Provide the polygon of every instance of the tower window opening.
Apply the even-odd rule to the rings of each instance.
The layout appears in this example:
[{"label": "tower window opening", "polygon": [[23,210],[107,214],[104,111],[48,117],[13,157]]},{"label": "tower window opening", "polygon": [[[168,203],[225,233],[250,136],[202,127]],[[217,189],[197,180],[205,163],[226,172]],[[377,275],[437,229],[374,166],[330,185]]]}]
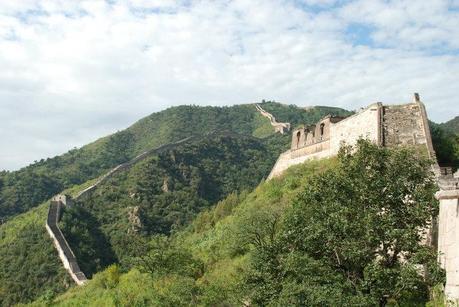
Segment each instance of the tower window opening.
[{"label": "tower window opening", "polygon": [[301,134],[301,133],[299,130],[296,135],[297,139],[297,143],[296,141],[297,145],[297,148],[299,148],[300,143],[299,145]]},{"label": "tower window opening", "polygon": [[320,125],[320,138],[322,141],[324,133],[324,128],[325,124],[323,123],[321,124]]}]

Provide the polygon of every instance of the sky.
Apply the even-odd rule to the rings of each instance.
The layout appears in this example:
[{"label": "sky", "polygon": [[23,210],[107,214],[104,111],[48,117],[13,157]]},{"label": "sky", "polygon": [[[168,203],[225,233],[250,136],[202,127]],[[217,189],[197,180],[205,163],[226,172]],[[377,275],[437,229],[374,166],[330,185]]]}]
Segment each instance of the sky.
[{"label": "sky", "polygon": [[142,117],[175,105],[187,104],[210,105],[228,105],[257,102],[266,99],[300,106],[329,105],[354,110],[377,101],[389,104],[410,102],[414,92],[419,92],[432,121],[444,122],[459,114],[459,0],[398,1],[378,0],[337,1],[331,0],[237,0],[233,1],[113,0],[70,1],[66,0],[0,0],[0,169],[15,170],[42,158],[55,156],[127,127]]}]

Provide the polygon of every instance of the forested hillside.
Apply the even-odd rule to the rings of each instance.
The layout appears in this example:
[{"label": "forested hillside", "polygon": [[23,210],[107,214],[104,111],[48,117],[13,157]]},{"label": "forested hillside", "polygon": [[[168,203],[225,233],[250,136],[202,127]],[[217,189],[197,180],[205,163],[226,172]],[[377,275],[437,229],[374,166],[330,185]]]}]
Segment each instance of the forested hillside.
[{"label": "forested hillside", "polygon": [[127,264],[132,256],[133,251],[126,247],[133,233],[146,237],[156,234],[168,235],[188,225],[198,213],[210,207],[231,193],[237,193],[255,188],[269,173],[271,168],[288,137],[260,139],[227,133],[213,133],[213,134],[152,156],[137,164],[127,172],[119,173],[99,187],[89,197],[82,200],[72,208],[65,211],[61,229],[80,260],[82,269],[89,277],[104,266],[116,262]]},{"label": "forested hillside", "polygon": [[[238,306],[246,304],[258,306],[375,306],[389,303],[402,306],[422,305],[428,301],[430,288],[443,280],[443,274],[436,264],[436,252],[420,243],[420,236],[438,209],[432,195],[436,188],[427,170],[430,162],[406,149],[388,149],[361,142],[356,153],[344,148],[337,158],[311,162],[293,167],[282,177],[260,185],[252,192],[231,193],[214,207],[201,212],[190,226],[169,236],[158,235],[148,239],[135,232],[130,233],[131,238],[126,246],[133,251],[132,268],[126,273],[124,264],[114,265],[95,275],[87,286],[75,288],[56,298],[44,297],[32,305],[37,306]],[[428,271],[427,278],[423,278],[418,273],[420,266]],[[388,225],[397,225],[396,232]],[[410,203],[406,202],[406,195],[410,195]],[[403,260],[398,257],[403,250]]]},{"label": "forested hillside", "polygon": [[[289,140],[288,136],[272,136],[262,139],[229,132],[216,132],[191,139],[190,141],[152,155],[126,172],[119,173],[97,189],[93,195],[77,206],[65,212],[62,222],[63,231],[78,257],[82,268],[88,276],[110,264],[123,262],[129,269],[129,260],[124,256],[132,254],[126,245],[130,239],[128,235],[133,232],[147,237],[153,234],[166,234],[175,229],[179,229],[188,223],[202,210],[208,208],[230,193],[254,188],[268,174],[272,165]],[[44,228],[47,204],[43,204],[38,210],[32,210],[13,219],[0,227],[0,268],[1,300],[6,307],[13,302],[25,302],[47,293],[57,293],[72,284],[61,267],[60,261]],[[74,187],[69,193],[84,189],[82,187]]]},{"label": "forested hillside", "polygon": [[430,126],[432,138],[434,149],[436,153],[437,159],[440,166],[446,166],[451,167],[456,171],[459,167],[459,130],[454,129],[452,125],[449,125],[449,123],[453,123],[458,117],[446,123],[438,124],[430,122]]},{"label": "forested hillside", "polygon": [[450,132],[455,134],[459,134],[459,116],[456,116],[456,117],[444,123],[440,124],[441,127]]},{"label": "forested hillside", "polygon": [[[67,153],[53,158],[43,159],[18,171],[12,172],[0,172],[0,222],[36,206],[58,192],[77,184],[81,184],[104,173],[111,168],[130,159],[146,150],[193,135],[201,135],[216,130],[227,130],[242,134],[263,138],[274,133],[269,121],[258,113],[253,104],[228,107],[215,107],[185,106],[173,107],[146,117],[124,130],[98,140],[79,149],[72,149]],[[261,105],[269,112],[278,112],[282,120],[291,122],[294,126],[301,123],[313,123],[322,116],[329,114],[348,114],[349,112],[338,108],[316,107],[307,111],[292,105],[284,105],[273,102],[266,102]]]}]

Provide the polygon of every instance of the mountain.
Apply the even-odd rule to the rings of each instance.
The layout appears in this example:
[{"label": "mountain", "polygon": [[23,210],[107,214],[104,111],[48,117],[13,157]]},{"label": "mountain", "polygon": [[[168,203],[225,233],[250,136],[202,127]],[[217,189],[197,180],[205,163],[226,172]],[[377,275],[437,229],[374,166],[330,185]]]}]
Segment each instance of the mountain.
[{"label": "mountain", "polygon": [[440,166],[448,167],[452,167],[453,171],[457,170],[459,167],[459,133],[455,130],[454,125],[458,123],[459,116],[445,123],[437,124],[433,122],[429,122],[434,149],[436,153],[436,157],[438,162]]},{"label": "mountain", "polygon": [[455,134],[459,134],[459,116],[456,116],[456,117],[444,123],[441,123],[440,126],[446,130],[450,132]]},{"label": "mountain", "polygon": [[[156,152],[127,171],[118,174],[102,185],[84,202],[65,213],[61,222],[61,226],[74,250],[83,261],[82,267],[90,275],[112,263],[117,263],[126,268],[131,268],[132,252],[126,244],[127,234],[134,232],[147,238],[153,235],[175,233],[190,223],[198,213],[212,207],[219,201],[232,193],[237,193],[254,188],[269,172],[279,153],[285,150],[290,142],[290,136],[275,134],[268,120],[257,112],[254,105],[241,105],[230,107],[208,107],[186,106],[176,107],[148,116],[126,129],[60,156],[43,160],[15,172],[2,172],[0,176],[0,216],[4,221],[0,229],[0,300],[4,306],[53,296],[73,285],[63,268],[44,227],[49,197],[60,192],[74,195],[90,185],[100,176],[116,165],[127,161],[147,150],[191,136],[191,141],[161,152]],[[292,105],[288,106],[273,102],[264,102],[261,106],[269,112],[280,112],[283,121],[288,121],[295,125],[312,123],[329,113],[331,109],[319,107],[307,111]],[[350,113],[341,109],[332,109],[334,115]]]},{"label": "mountain", "polygon": [[[12,172],[0,172],[0,222],[36,206],[60,191],[85,182],[102,174],[117,165],[131,159],[142,152],[170,142],[176,141],[192,135],[202,135],[211,131],[226,130],[241,134],[262,138],[275,134],[268,120],[260,115],[253,104],[228,107],[213,107],[185,106],[173,107],[157,113],[152,114],[140,120],[128,128],[98,140],[79,149],[73,149],[63,155],[41,160],[18,171]],[[329,113],[337,115],[350,114],[350,112],[338,108],[316,107],[307,111],[292,105],[284,105],[274,102],[266,102],[261,104],[268,112],[279,113],[282,120],[290,122],[294,125],[305,123],[310,125]]]},{"label": "mountain", "polygon": [[[89,277],[103,267],[115,262],[126,263],[133,254],[126,246],[135,232],[145,236],[160,234],[167,235],[182,228],[190,223],[199,212],[209,208],[230,194],[253,189],[269,172],[284,144],[276,138],[271,138],[262,140],[227,132],[210,134],[169,150],[152,155],[126,172],[119,173],[98,187],[96,191],[65,211],[61,228],[69,243],[73,248],[78,259],[81,259],[81,268]],[[90,235],[85,235],[89,229]]]},{"label": "mountain", "polygon": [[[436,189],[425,168],[430,162],[418,158],[414,153],[405,149],[383,149],[362,142],[357,151],[344,153],[336,158],[313,161],[292,167],[281,177],[261,184],[251,192],[232,193],[215,205],[202,211],[189,226],[174,232],[170,236],[158,235],[145,240],[135,233],[124,247],[133,251],[131,258],[132,268],[127,271],[124,265],[113,265],[98,273],[83,287],[77,287],[57,297],[43,296],[31,306],[238,306],[243,305],[264,306],[371,306],[389,304],[407,306],[422,306],[428,299],[428,288],[442,280],[434,252],[419,242],[420,231],[429,222],[432,210],[436,210],[433,193]],[[414,183],[407,185],[420,190],[412,194],[417,210],[412,210],[412,204],[406,205],[405,197],[394,181]],[[428,279],[418,274],[420,266],[428,269]],[[393,250],[404,252],[403,262],[393,255]],[[378,248],[385,244],[398,244],[395,249]],[[398,225],[397,232],[391,229],[392,222]],[[381,177],[375,181],[375,174]]]}]

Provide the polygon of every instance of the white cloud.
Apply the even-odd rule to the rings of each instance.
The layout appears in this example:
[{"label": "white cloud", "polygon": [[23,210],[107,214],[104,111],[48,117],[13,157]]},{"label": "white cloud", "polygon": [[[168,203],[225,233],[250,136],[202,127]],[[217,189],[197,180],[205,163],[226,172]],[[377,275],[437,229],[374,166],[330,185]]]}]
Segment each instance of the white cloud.
[{"label": "white cloud", "polygon": [[[427,104],[429,115],[436,121],[447,120],[458,113],[456,97],[459,62],[459,38],[457,9],[448,8],[448,2],[432,1],[430,8],[419,2],[356,1],[349,3],[326,1],[282,1],[243,0],[214,2],[198,1],[88,1],[39,0],[33,1],[0,1],[0,168],[14,169],[38,159],[60,153],[127,126],[139,118],[169,106],[188,103],[223,105],[270,99],[302,105],[328,104],[354,109],[375,101],[394,103],[409,101],[412,92],[419,91]],[[370,38],[375,44],[364,44],[357,35],[351,39],[347,30],[352,23],[371,28]],[[310,5],[328,8],[311,11]]]}]

